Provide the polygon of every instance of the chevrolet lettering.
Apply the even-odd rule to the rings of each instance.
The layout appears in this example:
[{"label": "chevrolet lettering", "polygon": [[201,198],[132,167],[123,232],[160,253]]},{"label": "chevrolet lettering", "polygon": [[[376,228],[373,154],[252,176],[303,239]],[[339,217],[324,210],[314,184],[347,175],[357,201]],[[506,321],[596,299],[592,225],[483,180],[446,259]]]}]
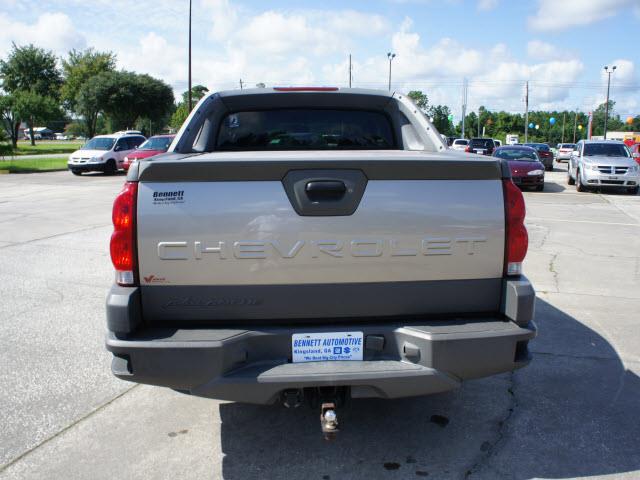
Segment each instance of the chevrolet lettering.
[{"label": "chevrolet lettering", "polygon": [[272,257],[292,259],[298,256],[317,258],[326,255],[336,258],[348,256],[357,257],[380,257],[387,256],[396,257],[411,256],[452,255],[456,253],[471,255],[479,251],[481,245],[487,242],[487,237],[449,238],[426,238],[412,242],[413,246],[403,245],[400,241],[391,239],[317,240],[299,240],[292,244],[285,245],[278,241],[222,241],[210,243],[200,241],[188,242],[159,242],[157,246],[158,257],[163,260],[188,260],[192,258],[199,260],[211,256],[223,260],[232,258],[239,259],[266,259]]}]

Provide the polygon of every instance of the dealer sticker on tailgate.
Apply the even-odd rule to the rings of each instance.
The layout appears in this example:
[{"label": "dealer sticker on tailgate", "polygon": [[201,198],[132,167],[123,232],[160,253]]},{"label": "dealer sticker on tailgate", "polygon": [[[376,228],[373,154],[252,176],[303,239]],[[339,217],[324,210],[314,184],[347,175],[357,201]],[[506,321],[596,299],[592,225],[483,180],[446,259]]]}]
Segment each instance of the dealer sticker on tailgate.
[{"label": "dealer sticker on tailgate", "polygon": [[292,337],[292,359],[293,363],[320,361],[361,361],[363,358],[363,332],[324,332],[320,333],[306,333],[294,334]]}]

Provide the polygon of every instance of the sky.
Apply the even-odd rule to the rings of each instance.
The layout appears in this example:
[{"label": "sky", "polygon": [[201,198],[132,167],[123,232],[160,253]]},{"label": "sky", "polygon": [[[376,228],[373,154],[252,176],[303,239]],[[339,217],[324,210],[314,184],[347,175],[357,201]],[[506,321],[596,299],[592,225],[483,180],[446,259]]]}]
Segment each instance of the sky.
[{"label": "sky", "polygon": [[[348,86],[348,58],[351,53],[353,87],[387,89],[389,63],[386,52],[396,53],[392,63],[392,89],[400,91],[421,90],[428,95],[431,104],[448,104],[456,117],[460,116],[463,79],[468,79],[468,109],[475,110],[481,105],[492,110],[523,111],[524,83],[530,81],[530,110],[577,109],[587,112],[603,101],[606,94],[605,64],[618,66],[612,77],[611,97],[616,103],[616,113],[623,117],[640,114],[640,0],[429,0],[307,1],[193,0],[193,84],[203,84],[213,91],[239,88],[241,82],[250,87],[262,82],[269,86],[304,85]],[[188,0],[42,0],[36,4],[22,0],[0,0],[0,57],[5,57],[14,42],[19,45],[32,43],[64,57],[72,48],[115,52],[119,68],[149,74],[170,83],[177,97],[187,88]]]}]

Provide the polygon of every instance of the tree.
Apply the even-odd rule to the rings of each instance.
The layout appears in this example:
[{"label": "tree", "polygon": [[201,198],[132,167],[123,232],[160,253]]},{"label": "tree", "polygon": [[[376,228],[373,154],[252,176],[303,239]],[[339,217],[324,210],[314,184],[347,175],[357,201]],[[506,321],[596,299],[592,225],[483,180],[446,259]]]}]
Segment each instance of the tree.
[{"label": "tree", "polygon": [[[191,90],[192,94],[192,100],[193,106],[210,91],[208,88],[204,86],[199,84],[199,85],[192,86]],[[188,105],[188,90],[182,94],[183,102]]]},{"label": "tree", "polygon": [[[593,135],[604,135],[604,120],[605,116],[606,102],[602,102],[593,112]],[[607,131],[617,130],[621,130],[624,125],[619,116],[614,114],[615,101],[609,100],[607,127]]]},{"label": "tree", "polygon": [[29,127],[30,135],[31,145],[35,145],[34,127],[37,122],[45,122],[61,114],[60,113],[58,102],[51,97],[42,95],[30,90],[20,91],[14,94],[15,100],[14,107],[19,117],[26,120]]},{"label": "tree", "polygon": [[75,102],[75,112],[83,118],[84,133],[88,138],[92,138],[96,133],[98,118],[102,110],[102,107],[97,97],[99,91],[101,87],[101,83],[98,74],[83,83],[76,95]]},{"label": "tree", "polygon": [[64,80],[61,90],[61,97],[66,108],[70,110],[74,110],[77,96],[83,84],[92,77],[104,72],[114,71],[116,66],[116,57],[114,53],[110,52],[98,52],[90,48],[83,51],[78,51],[74,49],[69,52],[68,58],[61,61]]},{"label": "tree", "polygon": [[2,88],[9,93],[14,93],[20,91],[31,91],[41,96],[46,97],[58,98],[62,79],[58,69],[55,55],[51,52],[31,45],[20,47],[13,44],[7,60],[0,60],[0,77],[2,81]]},{"label": "tree", "polygon": [[411,91],[406,95],[413,100],[417,107],[425,113],[427,112],[429,103],[428,100],[428,96],[421,91],[417,91],[413,90],[415,91]]},{"label": "tree", "polygon": [[440,133],[444,135],[450,135],[454,133],[452,124],[449,119],[449,115],[451,114],[449,107],[445,105],[437,105],[429,108],[428,114],[430,117],[432,122],[438,131]]},{"label": "tree", "polygon": [[115,70],[116,62],[116,56],[111,52],[98,52],[90,48],[83,51],[72,50],[69,54],[67,59],[62,59],[62,68],[64,80],[61,90],[61,98],[65,108],[81,116],[84,124],[84,132],[89,138],[95,135],[97,118],[99,112],[88,97],[88,92],[84,92],[82,96],[82,103],[80,103],[80,93],[87,81],[98,74]]},{"label": "tree", "polygon": [[[178,129],[180,128],[190,113],[188,107],[188,90],[182,94],[182,101],[177,106],[170,119],[169,124],[172,128]],[[202,85],[197,85],[192,87],[192,96],[193,106],[203,97],[209,92],[208,88]]]},{"label": "tree", "polygon": [[15,97],[12,95],[4,95],[0,94],[0,121],[1,119],[3,129],[8,136],[14,149],[17,148],[17,142],[19,134],[19,128],[21,120],[15,107]]},{"label": "tree", "polygon": [[78,94],[79,108],[83,109],[83,115],[89,114],[89,109],[93,112],[102,112],[107,116],[111,129],[115,130],[133,127],[139,118],[144,118],[156,120],[162,119],[172,111],[174,104],[173,92],[167,84],[146,74],[142,75],[124,71],[112,71],[99,74],[89,79],[83,86]]},{"label": "tree", "polygon": [[14,124],[11,135],[12,141],[16,141],[20,122],[23,118],[28,122],[30,129],[31,144],[35,146],[35,140],[33,132],[34,122],[47,120],[58,111],[57,100],[62,81],[60,73],[57,67],[56,58],[53,53],[31,45],[20,47],[13,44],[7,60],[0,60],[0,75],[3,90],[13,98],[4,105],[11,105],[12,110],[10,115]]}]

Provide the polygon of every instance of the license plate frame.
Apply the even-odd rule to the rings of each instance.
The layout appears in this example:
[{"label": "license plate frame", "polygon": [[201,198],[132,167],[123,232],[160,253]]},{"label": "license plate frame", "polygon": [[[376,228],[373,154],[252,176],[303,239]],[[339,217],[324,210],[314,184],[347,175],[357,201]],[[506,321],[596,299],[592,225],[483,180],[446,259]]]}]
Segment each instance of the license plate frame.
[{"label": "license plate frame", "polygon": [[362,361],[364,348],[364,336],[362,331],[350,331],[346,332],[312,332],[296,333],[291,336],[291,341],[292,363],[298,363],[330,361]]}]

